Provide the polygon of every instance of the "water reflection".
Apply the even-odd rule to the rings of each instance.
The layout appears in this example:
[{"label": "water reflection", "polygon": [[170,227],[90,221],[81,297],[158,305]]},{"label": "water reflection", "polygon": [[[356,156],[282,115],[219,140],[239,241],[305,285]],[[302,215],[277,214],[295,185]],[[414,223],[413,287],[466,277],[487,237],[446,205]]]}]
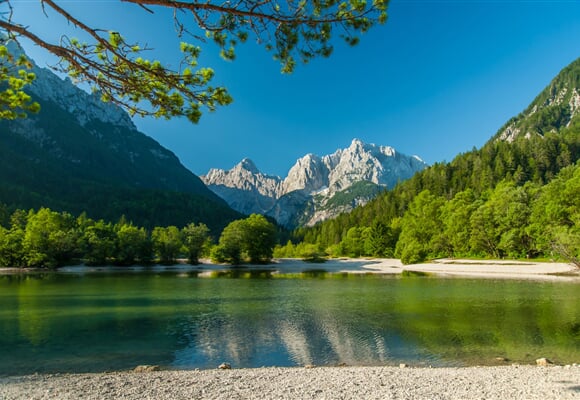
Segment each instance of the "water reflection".
[{"label": "water reflection", "polygon": [[493,363],[497,356],[516,362],[529,362],[540,356],[547,356],[560,364],[580,361],[580,301],[577,295],[578,285],[566,283],[454,280],[423,278],[393,278],[296,274],[290,278],[270,275],[267,270],[248,275],[248,271],[239,271],[222,279],[198,279],[196,274],[173,273],[22,276],[0,277],[0,374],[73,371],[80,372],[127,369],[139,364],[158,364],[172,368],[213,368],[225,361],[236,367],[314,365],[377,365],[405,363],[435,365],[473,365]]},{"label": "water reflection", "polygon": [[361,324],[360,319],[348,321],[336,314],[328,312],[313,312],[311,313],[291,313],[286,316],[262,314],[249,316],[242,314],[226,316],[220,313],[202,315],[183,326],[186,346],[175,353],[174,367],[185,368],[195,365],[204,368],[212,368],[226,361],[237,367],[321,365],[336,365],[344,363],[350,365],[382,365],[398,361],[390,357],[389,342],[400,348],[405,348],[405,359],[421,360],[421,358],[413,343],[406,343],[402,338],[384,331]]}]

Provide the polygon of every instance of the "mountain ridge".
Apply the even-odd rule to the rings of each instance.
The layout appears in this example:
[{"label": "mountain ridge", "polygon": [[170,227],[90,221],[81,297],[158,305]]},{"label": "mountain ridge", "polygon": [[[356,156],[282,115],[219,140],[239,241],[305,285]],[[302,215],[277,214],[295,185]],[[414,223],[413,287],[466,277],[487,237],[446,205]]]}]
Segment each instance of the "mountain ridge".
[{"label": "mountain ridge", "polygon": [[[408,179],[416,172],[427,166],[418,156],[408,156],[398,152],[392,147],[365,143],[355,138],[347,148],[337,150],[331,154],[320,156],[310,153],[298,159],[288,172],[287,176],[283,178],[262,173],[250,159],[246,158],[229,170],[211,169],[207,174],[200,177],[209,188],[226,200],[231,207],[241,212],[265,214],[274,218],[284,226],[293,228],[299,225],[316,223],[338,213],[345,212],[368,201],[381,190],[392,187],[401,180]],[[368,182],[364,190],[357,190],[358,196],[348,196],[343,193],[359,182]],[[338,193],[340,198],[350,200],[343,204],[338,203],[335,197]]]},{"label": "mountain ridge", "polygon": [[527,138],[536,135],[542,136],[550,132],[556,132],[565,127],[569,127],[576,116],[580,114],[580,57],[564,68],[560,72],[536,97],[523,112],[508,121],[498,132],[494,137],[497,140],[513,142],[515,138],[522,135]]},{"label": "mountain ridge", "polygon": [[141,225],[178,225],[193,221],[206,223],[217,230],[241,214],[230,209],[225,202],[206,187],[200,179],[181,164],[175,154],[150,137],[138,131],[127,113],[115,105],[101,102],[98,95],[88,93],[73,85],[69,79],[61,79],[49,70],[33,64],[32,70],[37,78],[27,90],[35,101],[41,103],[40,113],[29,115],[25,118],[11,121],[0,121],[0,156],[3,161],[0,165],[0,202],[6,203],[11,209],[18,208],[24,209],[46,207],[78,214],[85,211],[92,217],[116,220],[123,215]]}]

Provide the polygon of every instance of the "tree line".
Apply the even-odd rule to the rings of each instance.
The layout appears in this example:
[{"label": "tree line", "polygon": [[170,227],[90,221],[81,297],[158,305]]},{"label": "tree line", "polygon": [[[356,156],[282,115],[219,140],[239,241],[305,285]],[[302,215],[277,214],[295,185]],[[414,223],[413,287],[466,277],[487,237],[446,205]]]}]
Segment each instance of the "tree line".
[{"label": "tree line", "polygon": [[9,216],[6,206],[0,206],[0,257],[0,267],[45,267],[52,268],[74,263],[83,262],[88,265],[123,265],[160,263],[161,264],[176,264],[179,258],[184,258],[191,264],[198,264],[200,257],[210,255],[214,261],[238,264],[245,262],[266,262],[270,260],[277,236],[276,227],[264,217],[259,215],[252,215],[248,218],[234,221],[225,227],[217,245],[213,243],[209,228],[203,223],[190,223],[181,229],[175,226],[155,227],[150,230],[135,225],[123,217],[116,223],[90,219],[84,213],[75,218],[71,213],[53,211],[48,208],[27,211],[17,210]]},{"label": "tree line", "polygon": [[368,225],[353,226],[338,232],[336,221],[329,221],[314,229],[304,231],[303,242],[296,244],[290,242],[275,249],[275,255],[279,257],[302,257],[315,253],[333,256],[351,256],[396,257],[408,264],[441,257],[521,258],[554,257],[563,258],[580,266],[580,163],[565,168],[548,184],[543,186],[530,182],[520,186],[509,180],[502,181],[493,189],[487,190],[480,194],[469,188],[456,194],[451,199],[435,194],[427,189],[415,196],[402,216],[385,220],[381,214]]},{"label": "tree line", "polygon": [[276,248],[276,255],[293,256],[309,246],[310,251],[337,256],[361,256],[400,257],[405,262],[410,263],[441,256],[466,257],[549,257],[560,256],[578,262],[580,247],[580,206],[580,180],[577,161],[580,157],[580,127],[578,121],[574,121],[559,133],[517,140],[513,143],[492,140],[482,148],[457,156],[452,162],[436,164],[386,192],[364,206],[313,227],[296,229],[294,242]]}]

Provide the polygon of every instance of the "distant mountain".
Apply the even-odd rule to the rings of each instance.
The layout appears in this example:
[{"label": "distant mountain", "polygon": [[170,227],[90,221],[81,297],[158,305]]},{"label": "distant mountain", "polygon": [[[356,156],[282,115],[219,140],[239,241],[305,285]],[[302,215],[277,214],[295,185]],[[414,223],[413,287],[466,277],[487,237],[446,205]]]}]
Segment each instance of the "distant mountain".
[{"label": "distant mountain", "polygon": [[[41,104],[41,112],[24,119],[0,122],[0,201],[14,208],[37,208],[43,206],[74,213],[85,211],[92,217],[116,220],[122,215],[144,226],[175,224],[182,225],[192,221],[206,223],[217,229],[240,215],[228,207],[222,199],[206,188],[202,181],[183,166],[175,155],[151,138],[138,131],[127,113],[115,105],[101,102],[98,95],[87,93],[73,85],[68,79],[63,80],[47,69],[34,66],[33,70],[37,78],[29,90],[33,98]],[[12,53],[19,51],[11,44]]]},{"label": "distant mountain", "polygon": [[219,169],[212,169],[204,176],[200,177],[210,189],[219,196],[227,201],[230,206],[241,213],[248,214],[257,213],[264,214],[273,207],[276,201],[283,192],[283,183],[282,179],[276,176],[271,176],[261,173],[250,159],[246,158],[239,163],[230,170],[226,171]]},{"label": "distant mountain", "polygon": [[303,225],[311,225],[317,222],[351,210],[358,205],[364,204],[377,195],[381,191],[392,187],[398,182],[409,178],[415,173],[425,168],[426,164],[418,157],[405,155],[397,152],[391,147],[364,143],[355,138],[349,147],[321,157],[310,153],[299,159],[289,171],[286,178],[266,175],[260,172],[251,160],[245,159],[228,171],[213,169],[201,178],[214,192],[226,200],[231,207],[241,212],[265,214],[274,218],[281,224],[290,228]]}]

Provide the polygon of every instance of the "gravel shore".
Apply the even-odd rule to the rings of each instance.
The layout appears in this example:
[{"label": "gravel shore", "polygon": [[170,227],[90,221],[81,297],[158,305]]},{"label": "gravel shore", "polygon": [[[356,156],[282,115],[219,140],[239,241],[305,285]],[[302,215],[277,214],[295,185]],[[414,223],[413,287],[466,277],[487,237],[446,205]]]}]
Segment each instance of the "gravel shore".
[{"label": "gravel shore", "polygon": [[33,399],[140,399],[172,400],[185,399],[463,399],[543,399],[580,399],[580,367],[576,366],[507,366],[501,367],[438,368],[354,367],[312,368],[277,368],[146,372],[122,372],[95,374],[73,374],[39,375],[0,378],[0,400]]}]

